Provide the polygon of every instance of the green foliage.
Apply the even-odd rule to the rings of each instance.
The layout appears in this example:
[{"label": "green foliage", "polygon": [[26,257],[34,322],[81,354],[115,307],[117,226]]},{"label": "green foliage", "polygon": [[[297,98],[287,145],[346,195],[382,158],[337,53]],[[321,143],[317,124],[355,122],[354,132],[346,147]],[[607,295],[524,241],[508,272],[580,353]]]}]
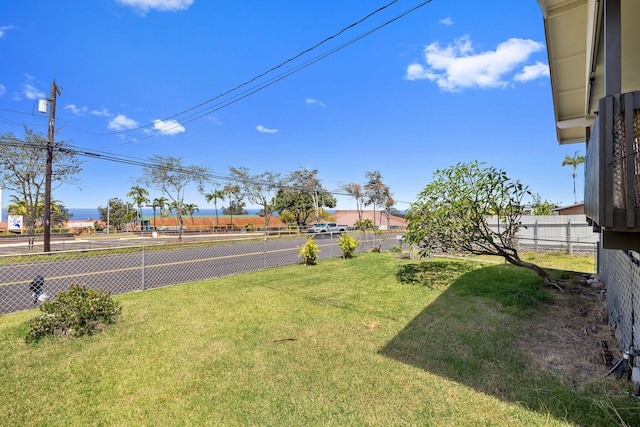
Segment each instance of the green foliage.
[{"label": "green foliage", "polygon": [[[25,126],[24,135],[17,137],[12,133],[0,133],[0,181],[6,190],[15,194],[15,201],[21,202],[15,207],[20,210],[19,214],[24,215],[25,225],[31,235],[35,234],[35,228],[42,215],[44,206],[44,195],[46,176],[46,164],[48,136],[33,131]],[[52,159],[52,173],[51,178],[54,189],[64,183],[70,184],[77,180],[76,176],[82,171],[81,164],[73,150],[67,150],[68,144],[63,141],[56,141],[54,145],[55,149],[55,154]],[[52,216],[50,220],[52,225],[57,225],[58,218]],[[58,208],[52,199],[50,207],[53,211]]]},{"label": "green foliage", "polygon": [[300,247],[300,250],[297,256],[302,258],[305,265],[315,265],[317,258],[317,256],[320,250],[318,245],[313,238],[314,237],[309,237],[304,245]]},{"label": "green foliage", "polygon": [[[411,205],[407,215],[409,223],[403,241],[418,246],[420,255],[425,256],[433,250],[449,253],[459,253],[500,256],[511,263],[533,269],[538,275],[546,280],[549,276],[544,270],[533,264],[527,263],[520,259],[514,244],[514,238],[521,226],[521,218],[523,211],[523,198],[531,194],[527,187],[516,180],[510,179],[504,171],[491,167],[485,167],[483,163],[475,161],[468,164],[461,163],[443,170],[437,170],[434,174],[434,179],[418,196],[416,202]],[[499,227],[489,227],[488,219],[491,215],[497,217]]]},{"label": "green foliage", "polygon": [[354,226],[355,228],[364,232],[369,231],[376,231],[377,229],[372,220],[368,218],[364,219],[355,221]]},{"label": "green foliage", "polygon": [[402,250],[401,246],[397,245],[392,245],[389,250],[394,253],[398,253],[402,252]]},{"label": "green foliage", "polygon": [[558,208],[558,205],[545,199],[546,200],[542,200],[542,197],[538,194],[532,194],[532,201],[531,206],[533,210],[533,215],[552,215],[552,209]]},{"label": "green foliage", "polygon": [[338,242],[339,245],[342,250],[343,254],[343,258],[347,259],[348,258],[352,258],[354,252],[358,245],[358,241],[351,236],[345,233],[346,234],[342,234]]},{"label": "green foliage", "polygon": [[126,224],[134,220],[136,213],[134,205],[129,202],[125,202],[119,198],[113,198],[108,201],[107,207],[99,206],[97,209],[100,215],[100,219],[106,222],[108,219],[109,225],[121,230],[125,228]]},{"label": "green foliage", "polygon": [[298,226],[302,227],[306,225],[308,221],[320,214],[320,210],[324,207],[332,208],[336,206],[336,198],[327,190],[322,185],[321,179],[317,178],[318,170],[310,170],[303,167],[296,171],[290,173],[283,182],[284,186],[278,190],[274,202],[274,209],[279,213],[281,217],[285,217],[284,213],[286,212],[291,221],[295,221]]},{"label": "green foliage", "polygon": [[111,298],[109,294],[101,290],[89,289],[84,285],[71,284],[67,292],[58,292],[54,301],[44,303],[40,308],[44,314],[31,320],[26,338],[26,343],[36,342],[46,336],[57,335],[74,336],[91,335],[99,328],[115,322],[121,311],[121,306]]}]

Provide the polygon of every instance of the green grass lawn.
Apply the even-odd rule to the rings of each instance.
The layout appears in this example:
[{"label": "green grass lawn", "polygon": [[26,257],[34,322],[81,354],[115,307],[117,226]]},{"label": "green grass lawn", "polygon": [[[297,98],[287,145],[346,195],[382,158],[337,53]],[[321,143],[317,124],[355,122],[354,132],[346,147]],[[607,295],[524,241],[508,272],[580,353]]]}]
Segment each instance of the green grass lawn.
[{"label": "green grass lawn", "polygon": [[573,388],[534,367],[512,344],[526,328],[530,311],[553,303],[553,291],[539,288],[537,275],[508,265],[493,265],[453,260],[409,261],[387,253],[366,253],[349,260],[329,259],[310,267],[295,265],[225,278],[117,296],[124,309],[118,323],[93,336],[76,339],[48,339],[34,345],[25,345],[26,321],[40,312],[32,311],[0,316],[0,426],[272,425],[414,425],[437,426],[610,425],[640,425],[636,400],[626,395],[627,385],[609,378]]}]

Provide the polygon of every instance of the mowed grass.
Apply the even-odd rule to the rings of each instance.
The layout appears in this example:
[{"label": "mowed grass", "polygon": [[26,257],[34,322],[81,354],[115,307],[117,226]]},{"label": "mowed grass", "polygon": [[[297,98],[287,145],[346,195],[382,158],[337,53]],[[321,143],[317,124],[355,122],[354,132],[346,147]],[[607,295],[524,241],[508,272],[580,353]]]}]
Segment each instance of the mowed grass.
[{"label": "mowed grass", "polygon": [[401,259],[392,254],[367,253],[350,260],[330,259],[311,267],[295,265],[225,278],[117,296],[124,312],[118,323],[97,335],[75,339],[46,340],[35,345],[25,345],[26,321],[40,312],[32,311],[0,316],[0,425],[41,426],[94,425],[98,426],[267,425],[421,425],[426,426],[619,425],[640,423],[636,400],[625,394],[626,384],[608,379],[573,388],[534,367],[516,348],[514,342],[526,327],[528,312],[553,303],[553,291],[538,287],[539,278],[527,271],[509,266],[436,259],[425,263]]},{"label": "mowed grass", "polygon": [[[533,263],[545,269],[550,269],[563,270],[593,274],[596,273],[596,258],[595,254],[574,253],[570,255],[561,251],[544,252],[524,251],[519,253],[520,258],[527,262]],[[459,258],[463,259],[467,259],[485,261],[496,263],[505,263],[504,257],[495,256],[479,256],[472,255]]]}]

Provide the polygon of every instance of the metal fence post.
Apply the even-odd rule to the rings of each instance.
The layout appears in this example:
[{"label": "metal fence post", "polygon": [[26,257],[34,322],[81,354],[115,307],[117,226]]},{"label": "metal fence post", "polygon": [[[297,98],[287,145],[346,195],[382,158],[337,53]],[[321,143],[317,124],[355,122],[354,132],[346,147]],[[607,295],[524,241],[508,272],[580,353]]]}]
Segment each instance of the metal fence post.
[{"label": "metal fence post", "polygon": [[141,280],[142,290],[146,290],[145,275],[145,247],[143,242],[142,247],[141,266]]},{"label": "metal fence post", "polygon": [[334,233],[332,232],[330,232],[330,258],[333,258],[333,241]]},{"label": "metal fence post", "polygon": [[567,218],[566,235],[566,239],[568,247],[568,253],[569,255],[573,255],[573,248],[571,240],[571,218]]}]

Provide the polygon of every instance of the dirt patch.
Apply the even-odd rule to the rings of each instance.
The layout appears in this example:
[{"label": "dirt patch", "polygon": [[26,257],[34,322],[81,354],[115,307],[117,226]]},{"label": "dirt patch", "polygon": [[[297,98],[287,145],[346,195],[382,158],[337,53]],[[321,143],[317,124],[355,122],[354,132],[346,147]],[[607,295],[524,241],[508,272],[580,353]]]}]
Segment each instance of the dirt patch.
[{"label": "dirt patch", "polygon": [[554,304],[532,315],[530,332],[520,339],[518,344],[523,353],[531,357],[539,368],[559,376],[574,386],[603,377],[622,356],[613,329],[608,323],[608,317],[602,292],[604,288],[601,282],[591,280],[591,275],[575,273],[570,277],[557,281],[565,292],[554,290]]}]

